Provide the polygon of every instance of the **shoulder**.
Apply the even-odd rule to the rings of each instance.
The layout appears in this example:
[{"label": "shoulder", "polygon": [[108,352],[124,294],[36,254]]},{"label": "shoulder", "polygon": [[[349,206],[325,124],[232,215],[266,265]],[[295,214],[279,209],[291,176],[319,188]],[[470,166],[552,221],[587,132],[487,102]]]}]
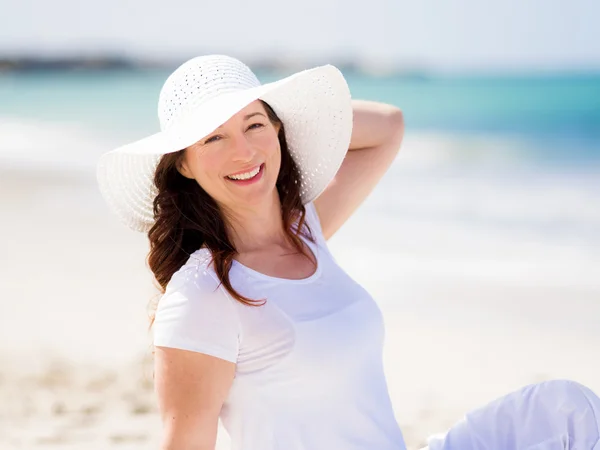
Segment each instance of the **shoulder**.
[{"label": "shoulder", "polygon": [[305,220],[309,227],[313,236],[319,240],[324,241],[320,220],[317,211],[313,202],[310,202],[304,205],[306,214]]},{"label": "shoulder", "polygon": [[320,230],[320,224],[318,215],[315,206],[313,202],[310,202],[304,205],[306,213],[306,220],[309,224],[309,225],[318,227]]},{"label": "shoulder", "polygon": [[163,299],[174,293],[180,292],[183,290],[188,290],[201,291],[206,294],[210,292],[218,290],[219,286],[218,279],[212,267],[212,258],[209,250],[202,248],[191,254],[188,259],[177,272],[174,273],[171,279],[165,288]]},{"label": "shoulder", "polygon": [[172,277],[158,303],[153,326],[154,345],[177,348],[205,353],[235,362],[241,334],[241,328],[238,316],[238,312],[233,304],[234,300],[229,296],[220,284],[210,265],[211,260],[209,252],[203,249],[192,254],[188,260]]},{"label": "shoulder", "polygon": [[233,300],[227,293],[219,281],[217,276],[212,267],[212,258],[210,252],[206,249],[200,249],[190,255],[187,261],[172,277],[165,289],[165,292],[159,302],[157,314],[162,310],[177,302],[185,302],[187,308],[205,308],[209,306],[216,307],[217,302],[222,309],[227,309]]}]

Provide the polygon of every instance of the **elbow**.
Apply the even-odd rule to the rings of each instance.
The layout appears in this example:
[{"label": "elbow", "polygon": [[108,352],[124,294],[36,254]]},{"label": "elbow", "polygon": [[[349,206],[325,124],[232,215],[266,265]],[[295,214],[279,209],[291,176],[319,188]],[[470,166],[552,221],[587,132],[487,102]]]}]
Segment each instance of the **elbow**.
[{"label": "elbow", "polygon": [[390,110],[388,114],[388,120],[389,126],[393,133],[398,134],[403,134],[404,128],[404,115],[401,109],[394,106],[391,106]]},{"label": "elbow", "polygon": [[387,115],[388,128],[389,132],[388,139],[391,145],[399,151],[404,135],[405,126],[404,123],[404,115],[401,109],[394,106],[390,106],[390,109]]}]

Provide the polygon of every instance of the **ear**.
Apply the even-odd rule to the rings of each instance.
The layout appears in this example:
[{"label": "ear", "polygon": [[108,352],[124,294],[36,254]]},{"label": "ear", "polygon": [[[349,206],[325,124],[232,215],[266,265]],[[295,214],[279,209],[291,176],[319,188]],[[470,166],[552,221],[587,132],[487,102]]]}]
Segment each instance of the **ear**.
[{"label": "ear", "polygon": [[184,152],[181,158],[179,158],[176,164],[176,167],[179,173],[185,177],[189,179],[194,179],[194,177],[186,162],[186,153]]}]

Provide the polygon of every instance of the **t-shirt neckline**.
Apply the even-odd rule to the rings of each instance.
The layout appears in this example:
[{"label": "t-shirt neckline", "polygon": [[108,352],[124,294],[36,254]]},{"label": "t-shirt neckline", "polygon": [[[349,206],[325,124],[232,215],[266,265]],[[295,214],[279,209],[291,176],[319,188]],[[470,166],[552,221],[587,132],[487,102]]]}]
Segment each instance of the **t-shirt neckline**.
[{"label": "t-shirt neckline", "polygon": [[322,269],[322,263],[320,259],[319,250],[317,244],[301,236],[303,241],[309,248],[312,252],[316,263],[316,268],[314,272],[307,277],[299,279],[292,279],[273,276],[262,273],[251,268],[234,259],[233,264],[245,272],[257,278],[270,281],[274,281],[293,284],[304,284],[309,283],[320,277]]}]

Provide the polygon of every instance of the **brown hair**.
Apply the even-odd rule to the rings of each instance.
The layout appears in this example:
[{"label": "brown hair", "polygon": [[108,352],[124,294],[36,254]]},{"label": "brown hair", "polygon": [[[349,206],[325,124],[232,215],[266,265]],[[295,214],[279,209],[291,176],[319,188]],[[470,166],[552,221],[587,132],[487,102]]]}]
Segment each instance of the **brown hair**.
[{"label": "brown hair", "polygon": [[[257,304],[258,300],[252,300],[237,293],[230,283],[229,274],[236,250],[228,235],[223,215],[214,199],[193,179],[186,178],[176,169],[185,149],[174,153],[165,154],[158,163],[154,177],[154,183],[158,192],[154,200],[154,214],[155,222],[148,232],[150,247],[147,262],[163,294],[173,274],[182,267],[192,253],[203,246],[211,251],[213,265],[220,282],[233,298],[245,304],[259,306],[265,302]],[[281,165],[276,185],[280,199],[283,223],[287,238],[300,253],[306,254],[299,236],[304,236],[314,242],[311,232],[305,220],[306,212],[301,200],[300,191],[300,177],[298,167],[289,153],[283,124],[269,105],[261,101],[272,124],[279,126],[278,137],[281,149]]]}]

